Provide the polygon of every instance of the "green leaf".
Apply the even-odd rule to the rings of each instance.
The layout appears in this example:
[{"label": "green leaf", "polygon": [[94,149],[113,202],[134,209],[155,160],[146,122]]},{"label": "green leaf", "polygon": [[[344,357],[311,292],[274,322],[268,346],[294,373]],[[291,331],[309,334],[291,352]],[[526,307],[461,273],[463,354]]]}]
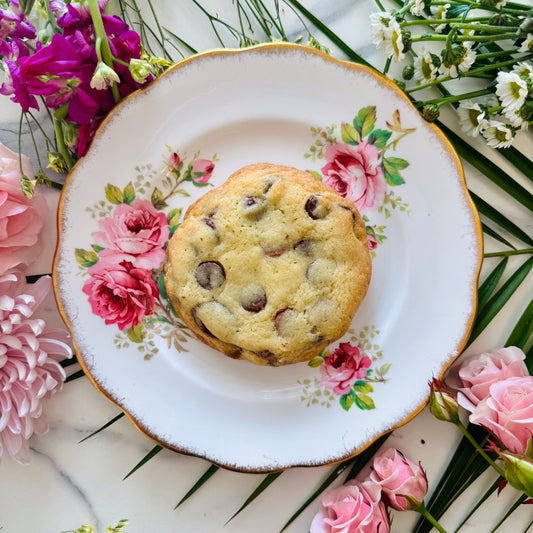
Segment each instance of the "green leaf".
[{"label": "green leaf", "polygon": [[485,280],[478,289],[478,309],[482,308],[487,302],[490,297],[493,293],[504,272],[508,262],[508,257],[504,257],[488,275]]},{"label": "green leaf", "polygon": [[308,366],[315,368],[321,365],[324,361],[321,357],[315,357],[315,358],[311,360],[308,362]]},{"label": "green leaf", "polygon": [[527,244],[533,246],[533,240],[529,235],[490,205],[470,190],[469,192],[471,197],[480,213],[489,218],[518,239]]},{"label": "green leaf", "polygon": [[497,314],[509,299],[525,278],[533,266],[533,257],[530,257],[517,269],[494,296],[488,300],[486,304],[479,310],[467,345],[473,342]]},{"label": "green leaf", "polygon": [[126,415],[122,412],[121,412],[98,429],[94,431],[90,434],[79,441],[79,445],[80,444],[85,441],[99,433],[113,424]]},{"label": "green leaf", "polygon": [[316,171],[308,170],[305,171],[311,174],[317,179],[320,181],[323,179],[322,174]]},{"label": "green leaf", "polygon": [[518,150],[512,146],[508,148],[501,148],[497,151],[502,155],[509,161],[520,171],[531,180],[533,180],[533,162]]},{"label": "green leaf", "polygon": [[123,202],[127,204],[131,204],[134,201],[135,197],[135,190],[132,183],[130,181],[127,186],[124,188],[123,195]]},{"label": "green leaf", "polygon": [[353,390],[350,390],[350,392],[339,397],[339,402],[342,408],[346,411],[348,411],[354,403],[356,399],[356,398],[355,394]]},{"label": "green leaf", "polygon": [[157,281],[158,291],[159,289],[159,295],[166,300],[168,300],[168,296],[164,282],[164,276],[165,275],[161,274]]},{"label": "green leaf", "polygon": [[409,162],[404,159],[396,157],[387,157],[389,158],[385,158],[386,164],[390,169],[399,170],[405,169],[409,166]]},{"label": "green leaf", "polygon": [[376,369],[376,373],[381,376],[385,376],[392,367],[394,365],[391,363],[387,363],[380,366],[380,367]]},{"label": "green leaf", "polygon": [[372,130],[374,126],[376,119],[376,106],[368,106],[361,109],[356,116],[353,121],[353,126],[359,133],[361,138],[369,134]]},{"label": "green leaf", "polygon": [[162,192],[156,187],[155,187],[152,193],[151,198],[151,202],[156,209],[160,210],[166,207],[167,207],[168,204],[164,201]]},{"label": "green leaf", "polygon": [[497,530],[511,515],[527,498],[526,494],[521,494],[518,498],[508,510],[504,516],[503,516],[492,530],[491,533]]},{"label": "green leaf", "polygon": [[117,205],[123,203],[124,199],[122,191],[117,187],[111,184],[107,184],[105,188],[105,195],[107,200],[112,204]]},{"label": "green leaf", "polygon": [[[505,346],[515,346],[523,350],[524,350],[533,332],[533,299],[532,299],[517,322],[505,344]],[[533,374],[533,359],[529,360],[526,357],[526,364],[528,367],[530,374]]]},{"label": "green leaf", "polygon": [[146,335],[146,332],[144,328],[144,324],[141,323],[126,330],[125,331],[128,339],[135,343],[142,343]]},{"label": "green leaf", "polygon": [[483,232],[487,235],[491,236],[492,237],[512,249],[516,249],[512,244],[483,222],[481,224]]},{"label": "green leaf", "polygon": [[361,137],[359,132],[351,125],[347,123],[342,123],[341,128],[341,137],[344,142],[353,145],[357,145],[361,141]]},{"label": "green leaf", "polygon": [[354,393],[355,397],[355,402],[357,406],[358,407],[363,410],[370,410],[375,408],[375,406],[374,402],[372,398],[366,394],[360,393]]},{"label": "green leaf", "polygon": [[[390,158],[383,158],[383,164],[384,176],[388,184],[392,186],[403,185],[405,181],[398,171],[399,170],[410,164],[406,161],[399,158],[392,157]],[[408,165],[402,166],[405,162]]]},{"label": "green leaf", "polygon": [[176,509],[192,496],[197,490],[207,482],[209,478],[213,476],[219,469],[219,467],[215,465],[211,465],[198,480],[193,486],[185,495],[176,505],[173,509]]},{"label": "green leaf", "polygon": [[241,512],[265,490],[272,483],[283,473],[283,471],[268,474],[243,504],[230,518],[224,525],[226,525]]},{"label": "green leaf", "polygon": [[75,380],[85,376],[85,374],[83,370],[79,370],[70,375],[65,379],[65,383],[67,383]]},{"label": "green leaf", "polygon": [[174,208],[169,211],[167,215],[167,219],[169,227],[173,227],[178,225],[181,218],[182,212],[182,208]]},{"label": "green leaf", "polygon": [[392,134],[392,132],[387,130],[380,129],[376,129],[369,135],[368,140],[369,143],[375,145],[379,149],[384,148]]},{"label": "green leaf", "polygon": [[104,247],[102,247],[96,244],[93,244],[92,247],[95,252],[98,253],[103,250],[104,250]]},{"label": "green leaf", "polygon": [[75,258],[78,263],[84,268],[88,268],[97,263],[98,259],[97,254],[93,251],[89,251],[79,248],[75,248]]},{"label": "green leaf", "polygon": [[355,392],[366,393],[373,392],[374,389],[370,383],[361,380],[356,382],[353,386],[353,388]]},{"label": "green leaf", "polygon": [[161,451],[163,450],[163,447],[159,445],[156,445],[143,457],[123,479],[124,480],[131,476],[135,472]]}]

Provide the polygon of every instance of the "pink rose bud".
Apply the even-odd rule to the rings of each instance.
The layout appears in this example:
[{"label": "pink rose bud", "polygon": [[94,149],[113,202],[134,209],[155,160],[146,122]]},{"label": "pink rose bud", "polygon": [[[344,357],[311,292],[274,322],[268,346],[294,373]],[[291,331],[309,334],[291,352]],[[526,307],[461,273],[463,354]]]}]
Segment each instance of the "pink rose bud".
[{"label": "pink rose bud", "polygon": [[207,183],[211,177],[214,169],[215,165],[212,161],[203,159],[196,159],[192,164],[192,178],[195,182],[200,183]]},{"label": "pink rose bud", "polygon": [[181,160],[177,152],[172,152],[174,153],[171,153],[167,160],[167,165],[172,169],[178,169],[178,168],[180,164]]},{"label": "pink rose bud", "polygon": [[395,509],[401,511],[418,509],[422,504],[428,489],[428,484],[425,472],[420,465],[411,461],[398,451],[391,448],[374,458],[370,479],[381,486],[382,491],[391,506]]},{"label": "pink rose bud", "polygon": [[455,423],[459,423],[458,408],[458,403],[454,396],[449,392],[441,381],[437,379],[435,379],[430,383],[431,393],[429,403],[430,412],[439,420]]},{"label": "pink rose bud", "polygon": [[352,480],[339,487],[325,493],[322,499],[321,508],[311,523],[310,533],[390,533],[390,521],[384,504],[381,500],[380,486],[369,480],[363,482]]},{"label": "pink rose bud", "polygon": [[494,435],[505,448],[513,452],[521,454],[526,453],[533,434],[533,376],[513,377],[494,383],[490,386],[488,396],[477,405],[470,416],[470,422],[484,427]]},{"label": "pink rose bud", "polygon": [[529,375],[528,370],[524,362],[525,356],[524,352],[516,347],[507,347],[496,351],[483,353],[463,359],[460,365],[453,367],[447,380],[452,387],[458,390],[458,401],[461,406],[472,412],[477,404],[488,396],[490,386],[494,383],[513,377],[524,377]]}]

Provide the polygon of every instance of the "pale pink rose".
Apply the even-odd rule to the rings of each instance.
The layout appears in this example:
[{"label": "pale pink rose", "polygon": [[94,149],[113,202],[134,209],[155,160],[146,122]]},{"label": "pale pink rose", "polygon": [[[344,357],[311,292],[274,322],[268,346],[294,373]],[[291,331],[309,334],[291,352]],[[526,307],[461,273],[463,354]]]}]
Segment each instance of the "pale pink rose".
[{"label": "pale pink rose", "polygon": [[377,240],[374,234],[372,233],[367,233],[367,244],[370,251],[371,251],[376,249],[378,245]]},{"label": "pale pink rose", "polygon": [[528,370],[524,362],[525,356],[524,352],[516,347],[508,347],[492,352],[488,352],[463,359],[460,365],[453,368],[447,380],[448,384],[459,391],[458,396],[458,403],[471,412],[477,404],[488,396],[490,386],[494,383],[513,377],[523,377],[529,375]]},{"label": "pale pink rose", "polygon": [[428,484],[426,474],[420,465],[411,461],[398,451],[394,449],[390,448],[383,453],[376,456],[373,461],[372,471],[369,478],[381,486],[382,492],[392,508],[402,511],[417,509],[422,504],[428,489]]},{"label": "pale pink rose", "polygon": [[178,168],[181,161],[181,160],[177,152],[172,152],[168,158],[167,161],[167,165],[172,169],[176,169]]},{"label": "pale pink rose", "polygon": [[324,152],[327,163],[321,170],[324,177],[323,182],[335,190],[342,196],[352,201],[362,215],[370,209],[380,207],[384,201],[387,190],[387,184],[380,163],[380,154],[377,148],[366,141],[362,142],[355,146],[344,143],[335,143],[327,146]]},{"label": "pale pink rose", "polygon": [[358,347],[350,345],[349,343],[340,343],[339,347],[327,356],[320,368],[321,375],[320,382],[323,386],[337,395],[343,395],[348,393],[354,383],[358,380],[365,380],[367,369],[371,366],[372,362],[370,358],[362,355]]},{"label": "pale pink rose", "polygon": [[168,221],[165,214],[156,210],[150,201],[137,199],[130,204],[120,204],[115,207],[111,216],[99,221],[99,225],[102,231],[91,233],[97,245],[105,248],[98,253],[103,258],[112,258],[117,263],[124,260],[132,263],[137,267],[150,270],[160,267],[165,256],[164,246],[169,237]]},{"label": "pale pink rose", "polygon": [[505,448],[513,452],[524,454],[527,449],[529,441],[533,434],[533,376],[513,377],[490,385],[488,396],[477,404],[469,419],[471,423],[483,426],[497,438]]},{"label": "pale pink rose", "polygon": [[58,360],[72,357],[72,350],[69,344],[70,339],[67,331],[47,328],[44,320],[34,317],[35,312],[48,293],[51,286],[51,277],[40,278],[34,285],[27,285],[24,277],[20,272],[12,271],[4,275],[0,275],[0,456],[5,452],[11,455],[19,462],[26,463],[30,461],[30,452],[28,440],[33,434],[42,435],[48,431],[48,422],[43,409],[43,401],[61,390],[65,377],[65,373]]},{"label": "pale pink rose", "polygon": [[[48,207],[45,198],[39,192],[35,191],[32,198],[28,199],[22,192],[20,184],[21,176],[18,155],[0,143],[0,275],[15,267],[21,268],[29,264],[38,256],[40,249],[39,236],[48,212]],[[22,155],[22,168],[24,173],[30,180],[35,178],[27,157]]]},{"label": "pale pink rose", "polygon": [[352,480],[339,487],[327,492],[322,498],[320,510],[311,523],[310,533],[388,533],[390,529],[390,521],[385,506],[381,500],[381,488],[369,479],[363,482]]},{"label": "pale pink rose", "polygon": [[130,262],[124,261],[117,263],[109,259],[102,259],[88,269],[89,278],[85,283],[82,290],[88,297],[93,313],[104,319],[106,324],[115,324],[122,330],[137,326],[144,316],[151,315],[154,311],[155,299],[158,295],[158,287],[151,278],[151,271],[135,267]]},{"label": "pale pink rose", "polygon": [[212,175],[215,165],[212,161],[203,159],[196,159],[192,164],[192,178],[194,182],[200,183],[204,183],[208,182]]}]

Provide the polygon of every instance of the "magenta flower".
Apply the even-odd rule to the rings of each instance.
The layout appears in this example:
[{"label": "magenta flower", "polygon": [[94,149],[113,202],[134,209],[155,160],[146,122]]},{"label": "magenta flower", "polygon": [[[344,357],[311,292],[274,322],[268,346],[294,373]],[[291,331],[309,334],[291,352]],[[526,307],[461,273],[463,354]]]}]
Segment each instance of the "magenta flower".
[{"label": "magenta flower", "polygon": [[91,233],[97,245],[103,248],[99,253],[100,257],[112,259],[114,262],[129,261],[136,267],[150,270],[160,267],[165,257],[164,246],[169,237],[168,221],[165,214],[156,210],[150,201],[137,199],[131,205],[125,204],[120,204],[115,207],[111,216],[98,221],[101,231]]},{"label": "magenta flower", "polygon": [[337,395],[343,395],[348,393],[353,385],[358,380],[364,380],[368,369],[372,363],[371,359],[367,356],[363,356],[357,346],[353,346],[348,343],[340,343],[338,348],[326,357],[320,368],[321,375],[320,382],[326,389],[330,390]]},{"label": "magenta flower", "polygon": [[102,259],[88,269],[90,277],[85,283],[82,290],[88,296],[92,311],[96,315],[104,319],[106,324],[116,324],[120,330],[128,329],[139,324],[144,316],[154,314],[155,299],[158,295],[158,287],[151,278],[152,271],[134,267],[131,263],[124,261],[117,264],[110,259]]},{"label": "magenta flower", "polygon": [[311,522],[310,533],[388,533],[390,529],[390,521],[385,506],[381,500],[381,490],[379,485],[370,480],[362,481],[352,480],[339,487],[329,491],[322,498],[320,510]]},{"label": "magenta flower", "polygon": [[204,183],[208,182],[212,175],[215,165],[212,161],[203,159],[198,159],[192,162],[192,178],[194,182],[200,183]]},{"label": "magenta flower", "polygon": [[42,435],[48,431],[48,422],[43,411],[43,401],[59,391],[65,379],[64,371],[57,361],[61,358],[72,356],[68,334],[63,330],[46,329],[45,321],[31,317],[47,294],[51,285],[50,277],[42,278],[32,286],[27,286],[22,275],[17,272],[12,272],[0,277],[0,455],[7,452],[20,462],[29,463],[30,455],[28,440],[33,434]]},{"label": "magenta flower", "polygon": [[18,6],[13,4],[13,1],[11,4],[11,10],[0,10],[0,40],[4,40],[8,38],[29,39],[34,39],[36,36],[36,31],[34,26],[30,22],[26,20],[24,14],[18,10]]},{"label": "magenta flower", "polygon": [[421,506],[428,489],[428,484],[426,474],[420,465],[413,462],[408,459],[397,450],[390,448],[374,458],[370,479],[380,486],[383,493],[391,507],[400,511],[415,510]]}]

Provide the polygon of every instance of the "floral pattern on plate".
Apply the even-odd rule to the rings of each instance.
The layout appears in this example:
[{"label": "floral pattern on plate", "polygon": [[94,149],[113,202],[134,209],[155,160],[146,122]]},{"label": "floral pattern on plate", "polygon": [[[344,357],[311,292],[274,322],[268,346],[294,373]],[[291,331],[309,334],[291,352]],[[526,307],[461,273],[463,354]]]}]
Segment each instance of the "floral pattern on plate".
[{"label": "floral pattern on plate", "polygon": [[409,166],[409,162],[402,158],[384,154],[390,149],[396,150],[398,143],[406,136],[416,131],[416,128],[404,128],[401,123],[400,110],[395,110],[391,122],[386,121],[386,129],[376,127],[377,117],[377,106],[367,106],[359,110],[351,123],[341,122],[340,131],[342,142],[339,142],[335,134],[336,124],[325,127],[312,127],[311,132],[316,141],[303,156],[312,161],[325,160],[326,164],[319,171],[311,171],[316,177],[335,190],[342,196],[353,201],[365,221],[371,255],[375,256],[375,250],[387,238],[385,234],[386,226],[371,223],[368,213],[377,211],[389,217],[393,208],[410,213],[409,205],[390,188],[406,183],[401,171]]},{"label": "floral pattern on plate", "polygon": [[357,336],[352,334],[349,342],[342,342],[333,350],[326,350],[310,361],[308,365],[313,368],[319,368],[321,376],[297,382],[303,386],[303,395],[299,398],[309,406],[319,404],[326,407],[331,407],[332,403],[337,400],[341,407],[347,411],[354,405],[360,409],[365,410],[375,409],[375,403],[370,395],[374,390],[372,383],[385,383],[389,380],[385,376],[392,366],[391,362],[377,366],[373,364],[384,356],[379,346],[374,339],[379,335],[379,331],[374,327],[365,326]]},{"label": "floral pattern on plate", "polygon": [[[93,314],[102,318],[107,325],[116,325],[119,330],[114,339],[114,345],[118,348],[126,348],[132,343],[136,344],[139,351],[149,360],[158,350],[153,340],[156,337],[165,338],[168,346],[184,352],[183,343],[190,334],[173,309],[165,290],[162,267],[169,238],[179,225],[182,213],[182,208],[168,209],[167,201],[174,195],[189,196],[188,192],[179,186],[188,181],[198,188],[208,186],[215,167],[216,155],[209,159],[200,159],[197,152],[186,166],[177,152],[166,146],[169,153],[165,160],[161,189],[151,184],[157,173],[149,166],[134,169],[138,172],[136,180],[129,182],[123,189],[108,183],[105,188],[105,201],[101,201],[88,209],[94,218],[98,218],[99,231],[92,232],[93,243],[90,250],[76,248],[75,257],[82,270],[82,275],[88,276],[82,290],[87,297]],[[150,199],[145,199],[149,192]]]}]

